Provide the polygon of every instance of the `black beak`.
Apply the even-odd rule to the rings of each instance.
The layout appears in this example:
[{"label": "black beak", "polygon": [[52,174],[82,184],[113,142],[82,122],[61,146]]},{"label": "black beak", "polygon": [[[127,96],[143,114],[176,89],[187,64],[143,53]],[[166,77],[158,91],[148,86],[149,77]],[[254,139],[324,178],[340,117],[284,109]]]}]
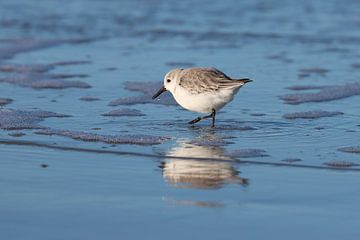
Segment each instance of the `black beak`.
[{"label": "black beak", "polygon": [[151,98],[154,99],[155,99],[159,96],[164,92],[168,90],[163,86],[164,87],[161,87],[157,93]]}]

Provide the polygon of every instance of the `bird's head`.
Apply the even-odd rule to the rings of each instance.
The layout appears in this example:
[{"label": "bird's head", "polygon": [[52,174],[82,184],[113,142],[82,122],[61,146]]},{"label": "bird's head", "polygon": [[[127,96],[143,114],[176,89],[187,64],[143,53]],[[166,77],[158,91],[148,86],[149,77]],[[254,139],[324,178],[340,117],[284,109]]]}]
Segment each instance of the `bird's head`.
[{"label": "bird's head", "polygon": [[152,98],[155,99],[159,96],[164,92],[167,91],[171,91],[169,92],[173,93],[179,80],[179,76],[180,72],[184,69],[173,69],[166,74],[163,81],[163,85],[159,90]]}]

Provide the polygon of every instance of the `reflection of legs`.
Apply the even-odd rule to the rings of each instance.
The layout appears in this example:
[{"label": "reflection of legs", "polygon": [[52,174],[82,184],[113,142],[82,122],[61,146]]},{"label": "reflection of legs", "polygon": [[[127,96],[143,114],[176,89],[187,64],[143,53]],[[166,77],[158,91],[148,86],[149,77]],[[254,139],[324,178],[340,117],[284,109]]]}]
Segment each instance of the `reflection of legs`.
[{"label": "reflection of legs", "polygon": [[212,127],[215,127],[215,117],[216,113],[215,109],[213,109],[211,114],[203,117],[199,117],[189,122],[189,124],[193,124],[198,122],[204,119],[211,118],[212,118]]}]

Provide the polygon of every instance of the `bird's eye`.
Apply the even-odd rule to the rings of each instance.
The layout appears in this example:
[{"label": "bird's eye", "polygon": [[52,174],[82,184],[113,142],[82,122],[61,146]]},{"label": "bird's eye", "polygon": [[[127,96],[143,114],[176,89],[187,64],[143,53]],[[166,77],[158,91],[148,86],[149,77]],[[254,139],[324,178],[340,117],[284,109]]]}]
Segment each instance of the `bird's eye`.
[{"label": "bird's eye", "polygon": [[169,79],[167,79],[167,83],[170,83],[172,81]]}]

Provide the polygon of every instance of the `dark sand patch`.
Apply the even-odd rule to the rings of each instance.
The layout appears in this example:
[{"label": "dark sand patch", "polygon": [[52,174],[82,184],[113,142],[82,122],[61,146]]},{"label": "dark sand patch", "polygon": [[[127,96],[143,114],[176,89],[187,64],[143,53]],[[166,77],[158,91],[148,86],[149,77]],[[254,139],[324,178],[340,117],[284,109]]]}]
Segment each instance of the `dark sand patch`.
[{"label": "dark sand patch", "polygon": [[346,147],[338,148],[337,150],[342,152],[353,153],[360,154],[360,146],[357,146],[353,147]]},{"label": "dark sand patch", "polygon": [[301,73],[306,74],[313,74],[324,75],[330,71],[330,70],[323,68],[316,67],[312,68],[304,68],[299,70]]},{"label": "dark sand patch", "polygon": [[278,98],[284,100],[288,104],[300,104],[308,102],[319,102],[336,100],[345,98],[357,95],[360,95],[360,85],[359,81],[354,83],[349,83],[344,85],[334,86],[326,86],[321,88],[317,85],[316,88],[321,89],[316,93],[300,93],[283,95]]},{"label": "dark sand patch", "polygon": [[353,52],[351,50],[347,48],[335,47],[329,47],[325,48],[317,52],[323,53],[321,52],[334,53],[340,53],[345,54]]},{"label": "dark sand patch", "polygon": [[352,162],[346,161],[339,161],[335,160],[333,161],[326,162],[323,164],[330,167],[339,168],[348,168],[356,166],[358,166],[360,165]]},{"label": "dark sand patch", "polygon": [[296,91],[311,90],[313,90],[322,89],[330,87],[331,86],[313,86],[309,85],[299,86],[295,85],[297,86],[293,86],[287,87],[285,88],[291,90]]},{"label": "dark sand patch", "polygon": [[317,67],[313,68],[308,68],[300,69],[299,71],[298,78],[305,78],[309,77],[313,74],[316,74],[322,76],[326,76],[324,75],[330,71],[330,70],[322,68],[318,68]]},{"label": "dark sand patch", "polygon": [[39,73],[43,72],[47,72],[53,69],[54,67],[50,65],[38,64],[23,65],[17,64],[6,64],[0,66],[0,70],[1,72],[5,72],[14,73],[14,72],[19,73],[24,73],[35,72]]},{"label": "dark sand patch", "polygon": [[254,116],[260,116],[258,117],[262,116],[266,116],[266,114],[264,113],[252,113],[249,115]]},{"label": "dark sand patch", "polygon": [[86,78],[90,76],[86,74],[52,74],[52,78],[57,79],[62,79],[77,78]]},{"label": "dark sand patch", "polygon": [[114,117],[123,116],[146,116],[141,111],[136,109],[122,108],[123,109],[119,109],[113,110],[107,113],[101,114],[103,116],[110,116]]},{"label": "dark sand patch", "polygon": [[86,43],[96,40],[93,38],[78,38],[70,39],[44,40],[25,38],[20,39],[5,39],[1,40],[0,51],[0,59],[8,59],[12,58],[17,54],[34,51],[36,50],[48,48],[53,47],[64,44],[77,44]]},{"label": "dark sand patch", "polygon": [[119,68],[115,67],[106,67],[108,68],[104,68],[101,70],[108,71],[115,71]]},{"label": "dark sand patch", "polygon": [[35,111],[30,111],[11,109],[0,109],[0,128],[3,129],[8,130],[31,129],[42,129],[46,127],[39,125],[39,122],[45,118],[56,117],[60,118],[65,117],[70,117],[67,115],[46,111],[37,110]]},{"label": "dark sand patch", "polygon": [[344,114],[343,113],[338,111],[334,111],[328,112],[330,111],[316,110],[312,110],[314,111],[297,112],[284,114],[283,117],[283,118],[288,119],[299,119],[297,118],[306,119],[316,119],[326,117],[330,117],[340,115]]},{"label": "dark sand patch", "polygon": [[266,157],[270,155],[266,154],[266,151],[261,149],[238,149],[229,153],[228,156],[238,158],[244,158],[261,157]]},{"label": "dark sand patch", "polygon": [[0,106],[3,106],[11,103],[13,100],[8,98],[0,98]]},{"label": "dark sand patch", "polygon": [[[0,71],[4,72],[13,73],[37,73],[48,72],[54,69],[58,66],[77,65],[88,64],[92,63],[89,61],[60,61],[62,62],[57,62],[49,64],[4,64],[0,66]],[[88,76],[83,74],[82,74],[78,74],[74,76],[83,76],[81,77]]]},{"label": "dark sand patch", "polygon": [[298,73],[298,78],[301,78],[299,79],[310,77],[311,75],[307,73],[300,73],[299,75]]},{"label": "dark sand patch", "polygon": [[90,96],[84,96],[80,98],[79,99],[79,100],[89,102],[101,100],[101,99],[96,97]]},{"label": "dark sand patch", "polygon": [[47,164],[41,164],[40,167],[42,168],[46,168],[50,166]]},{"label": "dark sand patch", "polygon": [[299,162],[302,161],[300,158],[284,158],[286,159],[282,159],[281,161],[289,163]]},{"label": "dark sand patch", "polygon": [[0,82],[4,82],[16,85],[23,87],[28,87],[36,89],[43,89],[48,88],[53,89],[76,88],[88,88],[92,87],[88,84],[84,82],[80,81],[71,81],[60,79],[59,80],[59,76],[55,75],[41,74],[37,74],[31,73],[33,74],[24,74],[17,76],[8,77],[0,79]]},{"label": "dark sand patch", "polygon": [[8,134],[9,136],[16,137],[21,137],[27,135],[25,133],[21,132],[12,132]]},{"label": "dark sand patch", "polygon": [[125,105],[129,105],[142,104],[153,103],[153,100],[149,97],[151,96],[146,95],[142,95],[140,96],[133,96],[129,97],[119,98],[110,102],[108,105],[111,106]]},{"label": "dark sand patch", "polygon": [[154,145],[161,144],[165,141],[169,139],[168,137],[164,137],[145,135],[140,134],[136,135],[104,135],[85,132],[81,131],[61,130],[51,129],[46,129],[35,132],[36,134],[45,135],[54,135],[68,137],[77,140],[92,142],[103,142],[109,144],[123,144],[146,145]]},{"label": "dark sand patch", "polygon": [[3,72],[13,73],[0,79],[0,82],[8,83],[24,87],[29,87],[37,89],[48,88],[56,89],[73,88],[90,88],[91,86],[85,82],[79,81],[70,81],[64,79],[73,78],[83,78],[89,76],[85,74],[52,74],[47,72],[54,69],[56,65],[57,66],[61,66],[77,64],[82,64],[89,63],[86,61],[71,61],[67,62],[62,62],[40,65],[42,64],[32,65],[18,65],[14,64],[10,65],[9,64],[0,66]]},{"label": "dark sand patch", "polygon": [[70,60],[68,61],[62,61],[49,64],[49,65],[54,66],[61,66],[74,65],[78,65],[91,64],[91,61],[85,60]]},{"label": "dark sand patch", "polygon": [[273,60],[277,60],[284,63],[292,63],[293,61],[293,59],[292,59],[288,57],[287,58],[287,54],[286,52],[282,52],[277,54],[266,56],[267,59]]},{"label": "dark sand patch", "polygon": [[152,104],[171,105],[177,105],[177,104],[170,94],[171,93],[163,93],[160,98],[153,100],[151,95],[143,95],[120,98],[112,101],[107,105],[112,106],[127,105],[146,104]]},{"label": "dark sand patch", "polygon": [[352,66],[351,67],[355,69],[360,69],[360,63],[354,63],[350,65]]}]

